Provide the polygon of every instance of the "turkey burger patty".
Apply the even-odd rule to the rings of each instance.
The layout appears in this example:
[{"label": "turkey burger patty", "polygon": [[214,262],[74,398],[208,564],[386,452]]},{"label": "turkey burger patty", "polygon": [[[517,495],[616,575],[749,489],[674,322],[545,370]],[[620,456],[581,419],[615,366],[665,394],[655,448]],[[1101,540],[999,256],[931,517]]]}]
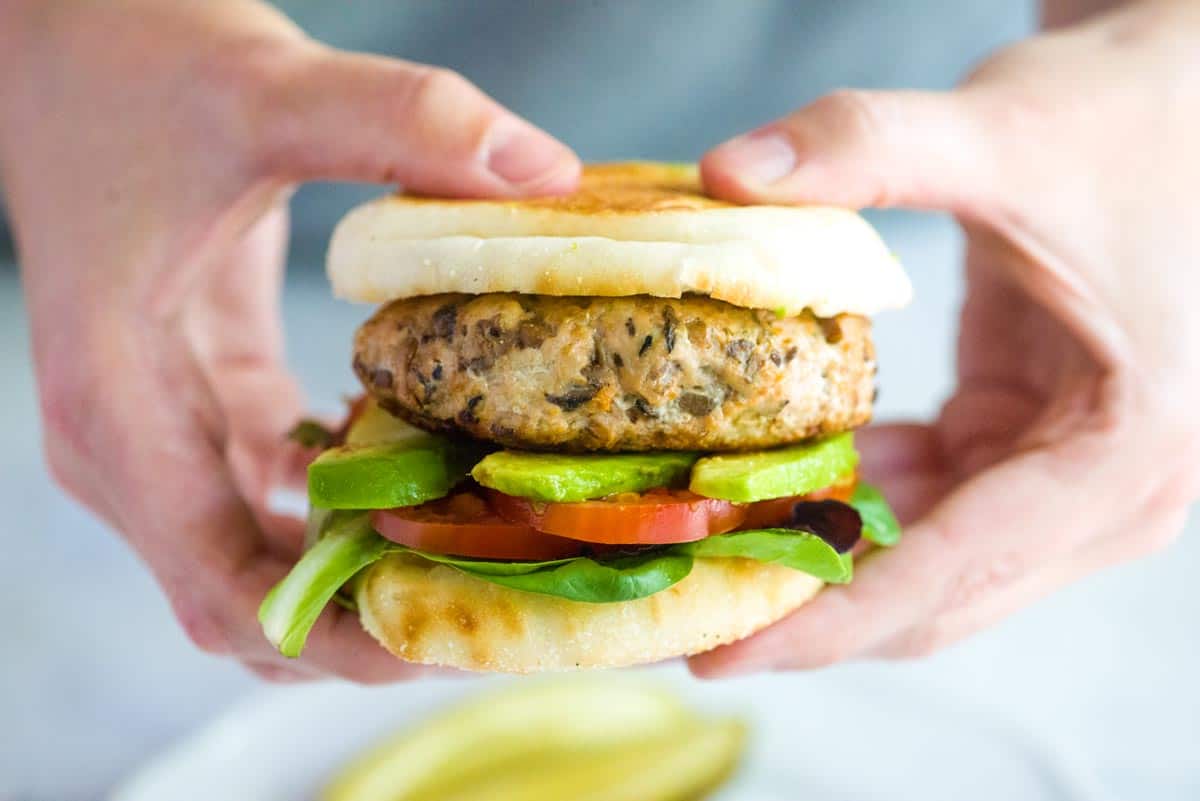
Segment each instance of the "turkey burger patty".
[{"label": "turkey burger patty", "polygon": [[867,319],[853,314],[820,319],[809,313],[787,317],[698,296],[670,299],[639,295],[620,297],[562,297],[497,293],[480,295],[446,294],[397,300],[381,308],[357,333],[353,365],[365,388],[384,408],[426,429],[462,433],[515,448],[566,451],[739,450],[767,448],[861,426],[870,417],[875,366]]}]

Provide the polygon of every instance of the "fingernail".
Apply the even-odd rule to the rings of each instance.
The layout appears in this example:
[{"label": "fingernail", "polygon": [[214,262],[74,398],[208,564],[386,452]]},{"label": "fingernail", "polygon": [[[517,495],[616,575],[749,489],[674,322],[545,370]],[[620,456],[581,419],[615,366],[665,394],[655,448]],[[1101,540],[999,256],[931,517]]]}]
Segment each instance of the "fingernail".
[{"label": "fingernail", "polygon": [[702,663],[689,663],[690,670],[695,678],[707,681],[713,681],[736,678],[762,670],[754,666],[737,663],[715,666]]},{"label": "fingernail", "polygon": [[726,170],[739,176],[747,182],[763,185],[773,184],[791,173],[797,165],[796,153],[789,140],[778,132],[750,133],[732,140],[720,147],[719,155]]},{"label": "fingernail", "polygon": [[731,658],[723,647],[688,658],[689,669],[697,678],[710,680],[732,678],[765,670],[769,667],[760,660]]},{"label": "fingernail", "polygon": [[537,129],[517,123],[503,125],[492,137],[487,160],[487,167],[491,172],[512,185],[522,187],[538,184],[562,171],[563,162],[570,155],[560,143]]}]

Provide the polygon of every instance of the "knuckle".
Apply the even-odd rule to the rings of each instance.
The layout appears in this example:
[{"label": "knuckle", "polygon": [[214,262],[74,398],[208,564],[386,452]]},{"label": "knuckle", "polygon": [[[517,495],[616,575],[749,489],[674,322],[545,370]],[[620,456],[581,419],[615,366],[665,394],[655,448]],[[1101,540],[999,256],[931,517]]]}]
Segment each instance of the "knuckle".
[{"label": "knuckle", "polygon": [[1152,526],[1138,532],[1137,556],[1149,556],[1164,551],[1178,541],[1186,525],[1186,511],[1170,516],[1170,519],[1156,526]]},{"label": "knuckle", "polygon": [[295,97],[298,86],[303,86],[304,53],[308,52],[294,42],[271,39],[246,39],[223,47],[210,53],[196,67],[194,98],[204,105],[206,124],[203,134],[210,145],[217,144],[232,159],[243,158],[247,166],[271,166],[279,150],[292,144],[291,140],[299,129]]},{"label": "knuckle", "polygon": [[852,171],[853,178],[847,179],[853,187],[854,205],[885,207],[897,205],[900,200],[891,181],[883,177],[883,170],[870,168],[872,164],[886,164],[891,157],[887,152],[890,130],[897,113],[895,99],[887,93],[848,89],[842,89],[821,97],[794,122],[798,128],[792,135],[800,141],[799,149],[808,149],[803,141],[811,137],[818,150],[849,159],[863,167]]},{"label": "knuckle", "polygon": [[77,498],[81,489],[77,468],[78,460],[70,443],[70,438],[61,431],[55,429],[47,416],[43,436],[43,448],[44,458],[51,478],[57,486],[73,497]]},{"label": "knuckle", "polygon": [[1033,137],[1041,137],[1051,110],[1044,105],[1037,97],[1031,96],[1026,97],[987,92],[973,95],[973,109],[980,121],[980,128],[993,133],[992,140],[997,142],[1012,141],[1028,141]]},{"label": "knuckle", "polygon": [[78,470],[78,460],[73,457],[69,449],[62,444],[61,440],[49,434],[43,437],[43,447],[47,469],[54,484],[70,497],[79,502],[86,503],[84,486]]},{"label": "knuckle", "polygon": [[46,438],[64,446],[70,451],[83,451],[85,442],[83,417],[79,412],[84,403],[82,398],[74,391],[48,387],[43,390],[40,400],[40,409],[43,422],[43,431]]},{"label": "knuckle", "polygon": [[1018,580],[1027,570],[1026,559],[1017,553],[1012,552],[1004,554],[994,555],[969,565],[952,580],[938,603],[935,616],[960,613],[971,608],[987,597],[1010,586]]},{"label": "knuckle", "polygon": [[295,670],[284,666],[258,662],[243,662],[244,666],[257,677],[265,681],[273,683],[295,683],[305,681],[306,677]]},{"label": "knuckle", "polygon": [[440,67],[420,66],[412,79],[403,101],[397,105],[402,118],[399,122],[423,139],[438,139],[433,143],[443,147],[458,143],[474,147],[483,141],[496,115],[492,113],[483,93],[457,72]]},{"label": "knuckle", "polygon": [[[1160,432],[1153,442],[1143,443],[1146,462],[1155,464],[1156,470],[1143,471],[1140,488],[1135,487],[1134,495],[1144,498],[1134,519],[1136,523],[1128,533],[1123,534],[1125,546],[1116,551],[1116,558],[1120,561],[1148,556],[1161,552],[1175,543],[1186,526],[1189,511],[1200,496],[1200,428],[1190,419],[1179,421],[1173,415],[1175,410],[1168,410],[1158,415],[1139,416],[1137,429],[1144,436],[1144,431],[1156,429]],[[1157,421],[1148,426],[1147,421]]]},{"label": "knuckle", "polygon": [[937,626],[932,624],[922,624],[910,630],[898,638],[887,650],[887,656],[894,659],[914,661],[928,658],[941,650],[946,644],[945,639]]},{"label": "knuckle", "polygon": [[[1051,141],[1061,127],[1063,116],[1072,112],[1070,108],[1075,101],[1032,91],[1013,91],[990,85],[988,81],[971,77],[961,95],[969,124],[968,130],[984,156],[1006,165],[1008,170],[1015,171],[1021,182],[1039,179],[1050,150],[1039,147],[1028,147],[1026,143]],[[996,180],[1011,180],[1011,176],[998,175]]]},{"label": "knuckle", "polygon": [[365,686],[381,686],[397,682],[397,677],[384,675],[368,670],[361,670],[352,668],[344,672],[343,678],[354,683]]},{"label": "knuckle", "polygon": [[98,404],[89,403],[86,393],[62,385],[45,387],[40,398],[40,411],[43,422],[42,441],[45,460],[52,478],[62,488],[74,497],[79,498],[83,489],[81,465],[90,464],[95,450],[93,440]]},{"label": "knuckle", "polygon": [[887,99],[882,93],[851,89],[839,89],[820,98],[813,105],[814,112],[830,120],[837,133],[843,137],[852,137],[858,139],[871,139],[877,137],[885,126]]},{"label": "knuckle", "polygon": [[407,106],[410,113],[417,116],[442,113],[448,108],[453,108],[461,102],[470,100],[479,93],[472,83],[455,71],[446,68],[421,65],[417,68],[409,89]]},{"label": "knuckle", "polygon": [[793,660],[797,667],[814,669],[828,667],[846,662],[858,656],[861,650],[861,645],[856,635],[850,632],[840,632],[829,636],[823,637],[820,642],[813,645],[806,649]]},{"label": "knuckle", "polygon": [[1182,506],[1190,505],[1200,498],[1200,426],[1190,422],[1178,432],[1172,448],[1177,455],[1177,466],[1168,485],[1168,494],[1167,502]]},{"label": "knuckle", "polygon": [[189,601],[175,601],[174,606],[176,616],[188,639],[200,650],[215,655],[224,655],[232,652],[232,639],[218,619],[210,610]]},{"label": "knuckle", "polygon": [[957,525],[953,525],[951,521],[939,516],[930,519],[924,524],[929,533],[929,537],[937,542],[942,549],[956,549],[966,545],[973,532]]},{"label": "knuckle", "polygon": [[448,69],[423,65],[415,67],[409,65],[404,68],[412,73],[403,96],[395,106],[397,128],[404,131],[414,145],[453,159],[471,159],[485,148],[495,122],[501,116],[497,109],[475,85],[458,73]]},{"label": "knuckle", "polygon": [[408,677],[411,672],[411,665],[384,654],[384,660],[370,658],[341,660],[337,665],[325,666],[327,670],[347,681],[366,686],[376,686],[394,683]]},{"label": "knuckle", "polygon": [[273,37],[241,37],[212,49],[197,63],[195,79],[205,98],[223,100],[225,105],[235,108],[252,109],[265,99],[280,100],[279,93],[295,75],[297,44],[291,41],[281,41]]}]

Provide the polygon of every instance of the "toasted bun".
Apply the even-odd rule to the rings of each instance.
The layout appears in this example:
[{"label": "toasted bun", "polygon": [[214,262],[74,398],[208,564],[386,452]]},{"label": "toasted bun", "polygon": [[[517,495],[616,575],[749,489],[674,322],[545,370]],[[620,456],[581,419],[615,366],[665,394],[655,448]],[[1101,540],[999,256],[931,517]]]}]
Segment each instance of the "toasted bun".
[{"label": "toasted bun", "polygon": [[549,295],[620,296],[641,294],[677,298],[688,292],[706,295],[740,306],[797,313],[807,307],[821,317],[844,313],[867,315],[908,303],[912,291],[906,275],[872,227],[853,211],[826,207],[736,206],[704,196],[693,166],[629,163],[588,166],[578,192],[567,197],[503,201],[425,199],[399,195],[382,198],[353,210],[337,227],[329,249],[328,270],[336,295],[353,301],[377,303],[415,296],[454,292],[477,294],[508,292]]},{"label": "toasted bun", "polygon": [[691,575],[671,588],[646,598],[622,603],[590,604],[510,589],[475,578],[449,567],[395,554],[375,564],[357,579],[355,594],[364,627],[393,654],[409,662],[448,666],[466,670],[517,673],[629,666],[693,654],[741,639],[785,616],[814,596],[823,584],[812,576],[783,566],[740,559],[697,559]]}]

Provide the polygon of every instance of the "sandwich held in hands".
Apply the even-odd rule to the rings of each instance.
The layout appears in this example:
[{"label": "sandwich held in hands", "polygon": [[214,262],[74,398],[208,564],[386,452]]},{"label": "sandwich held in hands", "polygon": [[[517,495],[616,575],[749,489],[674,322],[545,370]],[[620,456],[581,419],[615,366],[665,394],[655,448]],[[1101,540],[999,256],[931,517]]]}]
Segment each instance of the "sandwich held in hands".
[{"label": "sandwich held in hands", "polygon": [[335,293],[350,300],[385,304],[357,332],[352,364],[367,393],[309,469],[310,548],[261,605],[260,619],[267,637],[287,656],[299,655],[309,629],[330,600],[356,606],[366,629],[402,660],[467,669],[518,672],[623,666],[697,653],[747,636],[800,607],[826,583],[847,583],[860,539],[891,546],[900,532],[880,493],[858,481],[852,430],[869,421],[874,395],[875,365],[867,315],[908,302],[910,283],[873,229],[854,212],[822,207],[736,206],[704,197],[692,167],[635,163],[589,166],[575,195],[504,202],[390,196],[353,211],[336,229],[328,258]]}]

